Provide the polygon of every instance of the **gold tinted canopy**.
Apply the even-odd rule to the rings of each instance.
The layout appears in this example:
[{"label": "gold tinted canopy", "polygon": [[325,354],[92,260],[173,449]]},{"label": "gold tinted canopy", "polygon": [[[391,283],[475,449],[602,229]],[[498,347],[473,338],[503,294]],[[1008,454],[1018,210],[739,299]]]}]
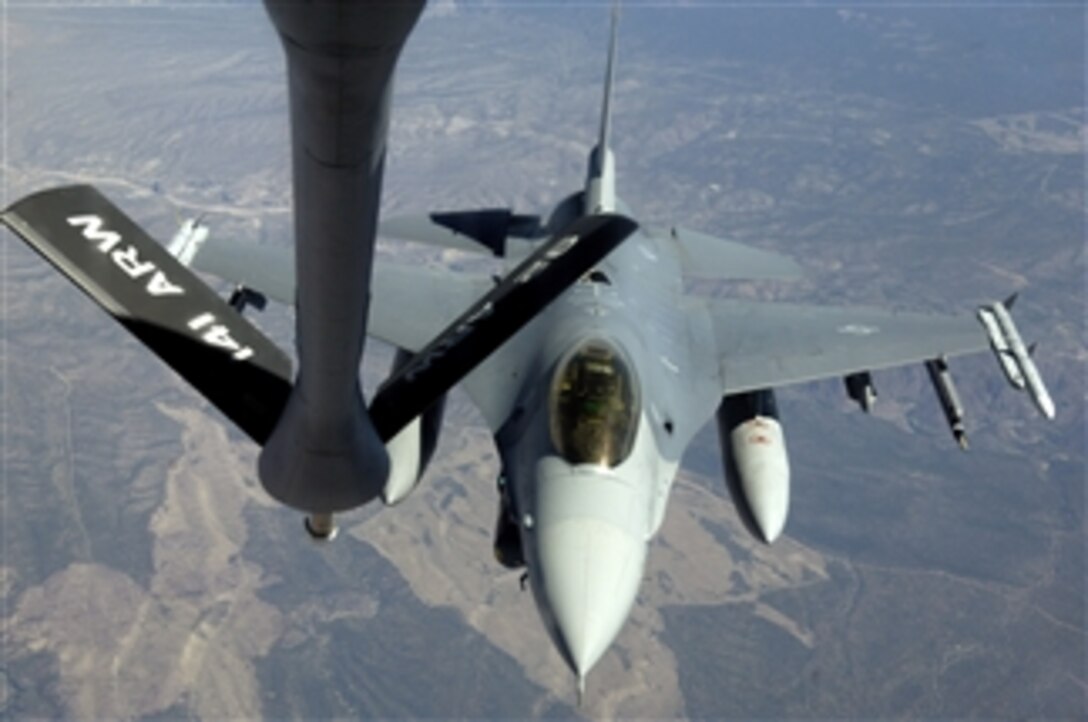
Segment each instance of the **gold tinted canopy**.
[{"label": "gold tinted canopy", "polygon": [[636,380],[624,355],[612,345],[599,338],[583,343],[561,361],[553,381],[550,397],[550,425],[552,441],[560,455],[572,464],[594,464],[609,467],[617,466],[629,455],[634,444],[639,418],[639,398]]}]

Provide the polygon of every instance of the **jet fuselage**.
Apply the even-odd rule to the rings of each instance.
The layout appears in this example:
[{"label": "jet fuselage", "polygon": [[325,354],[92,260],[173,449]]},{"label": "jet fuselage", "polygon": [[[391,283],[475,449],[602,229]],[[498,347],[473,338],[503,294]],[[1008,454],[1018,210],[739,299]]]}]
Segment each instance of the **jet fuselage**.
[{"label": "jet fuselage", "polygon": [[510,495],[510,515],[519,527],[533,593],[542,618],[567,662],[581,678],[595,664],[619,631],[632,606],[642,577],[649,540],[663,522],[667,499],[683,450],[720,401],[714,373],[695,367],[711,358],[712,333],[708,314],[684,296],[676,247],[670,240],[638,232],[524,330],[538,350],[513,412],[496,438]]}]

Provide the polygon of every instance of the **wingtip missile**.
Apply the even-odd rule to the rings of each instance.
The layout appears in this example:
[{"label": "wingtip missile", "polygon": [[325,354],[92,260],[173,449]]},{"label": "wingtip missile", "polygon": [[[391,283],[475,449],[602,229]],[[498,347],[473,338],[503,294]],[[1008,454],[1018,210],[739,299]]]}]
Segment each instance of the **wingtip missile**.
[{"label": "wingtip missile", "polygon": [[991,347],[1008,382],[1017,390],[1023,390],[1026,384],[1024,376],[1011,351],[995,315],[991,308],[983,307],[978,310],[977,316],[984,327],[989,337]]},{"label": "wingtip missile", "polygon": [[[1004,359],[1011,356],[1011,362],[1015,364],[1023,381],[1021,388],[1026,388],[1036,406],[1045,418],[1054,419],[1056,412],[1055,406],[1029,350],[1025,345],[1008,309],[1016,299],[1015,293],[1005,303],[996,302],[987,308],[980,309],[980,318],[986,326],[985,312],[992,314],[1000,341],[1006,350],[998,356],[1008,376],[1008,364]],[[991,338],[991,342],[996,350],[999,344],[995,342],[995,333],[988,324],[987,330]]]},{"label": "wingtip missile", "polygon": [[190,266],[193,260],[205,242],[208,238],[210,230],[208,226],[202,224],[203,214],[197,219],[190,218],[183,222],[167,247],[168,252],[176,258],[183,266]]}]

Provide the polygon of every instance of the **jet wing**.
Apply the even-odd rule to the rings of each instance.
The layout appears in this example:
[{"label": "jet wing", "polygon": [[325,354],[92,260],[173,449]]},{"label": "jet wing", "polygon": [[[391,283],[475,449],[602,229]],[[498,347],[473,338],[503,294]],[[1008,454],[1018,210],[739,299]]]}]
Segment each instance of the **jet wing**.
[{"label": "jet wing", "polygon": [[947,316],[900,312],[869,308],[827,307],[794,304],[715,300],[708,303],[715,333],[724,395],[920,362],[942,356],[954,356],[987,350],[990,346],[985,331],[974,316]]},{"label": "jet wing", "polygon": [[235,243],[220,240],[206,243],[191,258],[191,266],[226,281],[255,290],[268,297],[293,307],[295,300],[295,280],[293,250],[287,248]]},{"label": "jet wing", "polygon": [[[486,277],[394,263],[377,259],[371,285],[371,298],[367,334],[410,352],[418,352],[462,312],[493,286],[492,281]],[[215,241],[204,245],[193,261],[194,267],[223,279],[255,290],[275,300],[290,305],[294,304],[294,262],[292,249]]]},{"label": "jet wing", "polygon": [[[413,353],[421,351],[466,310],[494,287],[492,278],[392,263],[378,258],[374,263],[367,334]],[[212,240],[204,245],[193,261],[193,266],[224,280],[246,286],[282,303],[294,305],[294,267],[292,250],[285,248],[272,248]],[[482,364],[487,370],[478,369],[465,377],[461,384],[494,432],[509,414],[518,388],[516,370],[524,366],[530,351],[515,339],[500,348]]]}]

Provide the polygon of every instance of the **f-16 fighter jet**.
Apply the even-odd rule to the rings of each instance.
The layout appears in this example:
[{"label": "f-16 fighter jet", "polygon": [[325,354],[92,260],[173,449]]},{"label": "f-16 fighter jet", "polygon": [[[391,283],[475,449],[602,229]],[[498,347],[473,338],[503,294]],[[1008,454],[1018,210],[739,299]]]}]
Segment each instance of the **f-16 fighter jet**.
[{"label": "f-16 fighter jet", "polygon": [[[48,191],[17,202],[3,219],[207,396],[263,448],[259,475],[270,495],[307,513],[307,529],[323,539],[336,531],[332,516],[380,495],[388,505],[405,499],[423,476],[439,434],[445,392],[459,382],[492,430],[501,461],[495,552],[501,564],[524,569],[543,622],[582,690],[586,676],[609,647],[628,616],[684,450],[707,420],[716,419],[733,500],[750,531],[769,544],[783,532],[789,504],[790,470],[773,388],[832,376],[844,379],[848,395],[867,410],[876,398],[870,371],[912,363],[926,364],[953,434],[965,446],[963,411],[946,359],[992,348],[1012,385],[1027,390],[1045,416],[1053,417],[1054,406],[1004,302],[987,305],[973,314],[946,316],[704,298],[684,293],[683,275],[739,279],[794,279],[802,269],[789,258],[687,230],[639,228],[616,191],[616,162],[609,143],[617,21],[613,18],[600,128],[583,186],[541,217],[499,209],[439,212],[387,220],[380,230],[391,237],[497,256],[511,269],[504,278],[380,262],[366,294],[370,255],[351,244],[373,236],[383,130],[357,146],[340,145],[340,107],[322,104],[331,68],[370,63],[382,56],[390,73],[397,43],[390,40],[380,57],[318,42],[290,4],[269,4],[289,51],[297,207],[295,252],[178,236],[167,253],[92,188],[73,187]],[[247,304],[265,297],[297,306],[298,374],[292,379],[289,360],[239,313]],[[364,409],[357,378],[362,329],[399,349],[390,377]],[[381,104],[347,106],[354,120],[384,127],[389,79],[383,75]],[[229,303],[218,298],[178,260],[237,284]],[[402,40],[415,14],[399,11],[367,30]],[[361,197],[366,211],[348,224],[343,213]],[[349,59],[334,61],[322,53],[331,47]]]}]

